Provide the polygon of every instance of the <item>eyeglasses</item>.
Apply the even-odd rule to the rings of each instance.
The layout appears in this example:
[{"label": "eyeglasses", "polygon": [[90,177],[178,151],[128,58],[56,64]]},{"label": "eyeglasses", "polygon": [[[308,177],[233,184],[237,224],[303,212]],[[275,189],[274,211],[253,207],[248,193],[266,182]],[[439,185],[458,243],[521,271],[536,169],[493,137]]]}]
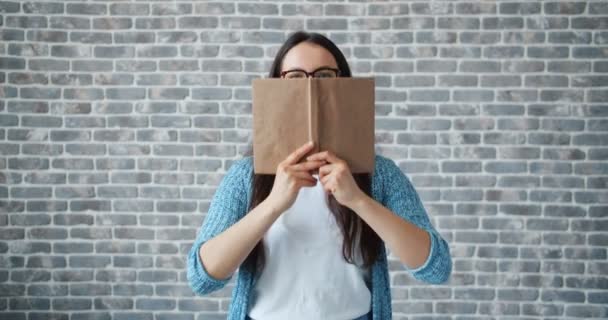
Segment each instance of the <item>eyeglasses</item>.
[{"label": "eyeglasses", "polygon": [[294,69],[281,72],[280,74],[282,78],[292,79],[303,78],[307,78],[311,76],[315,78],[332,78],[339,77],[340,73],[339,69],[327,67],[323,67],[310,72],[310,73],[304,70],[300,69]]}]

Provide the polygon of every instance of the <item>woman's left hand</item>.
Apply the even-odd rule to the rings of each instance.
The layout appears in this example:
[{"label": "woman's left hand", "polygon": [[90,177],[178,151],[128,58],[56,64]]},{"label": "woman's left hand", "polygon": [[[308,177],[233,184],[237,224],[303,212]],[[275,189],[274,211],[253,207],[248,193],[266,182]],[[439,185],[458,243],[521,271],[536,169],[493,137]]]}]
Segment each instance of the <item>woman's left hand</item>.
[{"label": "woman's left hand", "polygon": [[317,160],[324,160],[328,163],[319,168],[319,179],[321,182],[325,191],[331,193],[339,203],[345,206],[350,207],[356,202],[366,196],[364,192],[359,188],[351,173],[350,169],[347,163],[329,151],[323,151],[310,155],[305,159],[310,161]]}]

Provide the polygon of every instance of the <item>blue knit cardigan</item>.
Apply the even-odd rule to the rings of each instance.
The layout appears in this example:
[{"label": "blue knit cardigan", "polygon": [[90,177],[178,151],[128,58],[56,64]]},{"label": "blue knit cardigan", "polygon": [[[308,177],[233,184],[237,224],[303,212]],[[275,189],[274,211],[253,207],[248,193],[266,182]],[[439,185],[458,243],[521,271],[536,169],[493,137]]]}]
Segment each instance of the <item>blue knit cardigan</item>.
[{"label": "blue knit cardigan", "polygon": [[[392,160],[386,157],[376,154],[374,172],[372,176],[372,197],[380,203],[402,218],[426,230],[430,235],[431,242],[430,253],[425,263],[417,268],[404,267],[410,275],[419,280],[431,284],[445,283],[449,278],[452,270],[452,261],[448,244],[431,224],[423,204],[409,179]],[[212,199],[205,219],[187,258],[187,276],[189,285],[196,294],[203,295],[211,293],[224,287],[233,276],[224,279],[216,279],[208,273],[201,262],[198,254],[200,246],[206,241],[221,233],[239,220],[247,213],[251,195],[253,164],[252,155],[234,161],[220,183]],[[373,320],[392,319],[391,296],[387,259],[385,246],[381,246],[381,253],[371,269],[371,288]],[[241,266],[238,270],[236,284],[232,292],[232,298],[228,313],[228,320],[245,320],[251,300],[256,278],[253,271]]]}]

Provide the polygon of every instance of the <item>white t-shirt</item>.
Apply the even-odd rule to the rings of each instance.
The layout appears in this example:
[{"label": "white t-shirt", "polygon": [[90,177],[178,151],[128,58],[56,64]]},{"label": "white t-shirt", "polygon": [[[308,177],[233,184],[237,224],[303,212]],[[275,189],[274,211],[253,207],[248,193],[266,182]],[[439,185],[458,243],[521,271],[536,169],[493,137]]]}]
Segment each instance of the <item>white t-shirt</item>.
[{"label": "white t-shirt", "polygon": [[[264,236],[264,245],[266,252],[266,264],[255,285],[253,299],[248,314],[253,320],[322,319],[350,320],[368,313],[371,307],[371,293],[365,282],[370,276],[363,268],[346,262],[342,255],[343,236],[334,218],[326,203],[322,182],[318,181],[315,187],[302,187],[293,205],[278,218]],[[355,259],[358,265],[363,265],[357,243]]]}]

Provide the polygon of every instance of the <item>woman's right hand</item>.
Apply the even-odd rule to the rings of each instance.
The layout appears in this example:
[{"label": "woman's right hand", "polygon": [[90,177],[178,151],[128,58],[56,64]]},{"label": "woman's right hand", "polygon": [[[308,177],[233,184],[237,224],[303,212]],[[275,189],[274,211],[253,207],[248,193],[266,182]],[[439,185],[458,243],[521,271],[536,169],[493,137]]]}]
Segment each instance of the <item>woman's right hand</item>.
[{"label": "woman's right hand", "polygon": [[311,187],[316,185],[317,181],[312,175],[310,171],[317,169],[325,164],[325,160],[307,161],[298,164],[299,160],[313,148],[315,142],[310,142],[301,146],[292,153],[278,165],[272,190],[266,200],[270,202],[272,207],[282,213],[292,206],[296,198],[301,187],[306,186]]}]

